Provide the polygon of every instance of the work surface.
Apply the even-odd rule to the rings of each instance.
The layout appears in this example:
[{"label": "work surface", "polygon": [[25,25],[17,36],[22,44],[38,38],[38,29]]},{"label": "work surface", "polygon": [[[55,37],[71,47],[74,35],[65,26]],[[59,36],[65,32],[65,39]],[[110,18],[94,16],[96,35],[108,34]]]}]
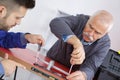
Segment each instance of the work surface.
[{"label": "work surface", "polygon": [[11,59],[18,62],[22,64],[26,67],[26,69],[37,74],[38,75],[46,79],[51,80],[66,80],[65,78],[68,74],[69,69],[66,67],[62,65],[57,62],[54,62],[54,64],[49,71],[48,68],[47,70],[49,64],[51,61],[51,59],[40,54],[39,55],[38,61],[36,65],[35,63],[36,59],[36,55],[37,53],[31,50],[27,49],[14,48],[9,50],[8,49],[0,48],[0,56],[3,57],[4,57],[5,54],[8,54],[9,55],[9,59]]}]

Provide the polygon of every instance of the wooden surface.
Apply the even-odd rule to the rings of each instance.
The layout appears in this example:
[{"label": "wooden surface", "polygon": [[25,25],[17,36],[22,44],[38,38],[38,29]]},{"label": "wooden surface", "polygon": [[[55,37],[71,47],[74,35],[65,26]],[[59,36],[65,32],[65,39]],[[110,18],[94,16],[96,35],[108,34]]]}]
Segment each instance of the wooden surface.
[{"label": "wooden surface", "polygon": [[[4,57],[5,54],[8,54],[9,55],[9,59],[11,59],[18,62],[22,64],[26,67],[26,69],[33,72],[42,77],[49,80],[66,80],[65,78],[67,74],[64,74],[69,72],[68,71],[70,70],[66,67],[62,65],[57,62],[56,61],[54,65],[55,66],[50,69],[52,70],[48,70],[46,69],[48,65],[45,63],[41,61],[36,62],[40,65],[40,67],[33,65],[35,63],[36,59],[36,55],[37,53],[31,50],[27,49],[14,48],[9,50],[8,49],[0,48],[0,56],[3,57]],[[51,59],[46,57],[42,55],[39,55],[40,59],[44,60],[44,61],[49,63],[51,60]],[[39,71],[41,72],[36,72],[30,69],[32,68],[33,70],[33,68],[38,70]],[[54,68],[55,67],[57,67],[58,69]],[[64,71],[65,73],[61,72]],[[57,70],[59,69],[60,69],[61,70]]]}]

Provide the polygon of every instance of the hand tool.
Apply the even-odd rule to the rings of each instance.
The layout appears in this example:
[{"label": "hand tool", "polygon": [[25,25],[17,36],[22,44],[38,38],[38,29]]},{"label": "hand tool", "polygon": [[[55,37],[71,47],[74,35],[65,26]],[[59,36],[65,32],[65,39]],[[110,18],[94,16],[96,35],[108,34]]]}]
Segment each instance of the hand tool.
[{"label": "hand tool", "polygon": [[72,64],[69,70],[69,75],[71,73],[73,66],[73,64]]},{"label": "hand tool", "polygon": [[39,62],[38,61],[39,55],[39,51],[40,53],[41,47],[43,45],[39,44],[38,43],[38,48],[36,56],[36,60],[35,63]]}]

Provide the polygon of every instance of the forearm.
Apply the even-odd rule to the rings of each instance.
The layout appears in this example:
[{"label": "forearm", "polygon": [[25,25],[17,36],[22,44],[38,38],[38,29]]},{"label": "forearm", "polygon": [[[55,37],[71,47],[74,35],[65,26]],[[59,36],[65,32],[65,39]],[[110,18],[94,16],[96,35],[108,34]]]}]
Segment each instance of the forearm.
[{"label": "forearm", "polygon": [[[82,44],[78,38],[76,38],[78,37],[74,35],[70,37],[66,42],[72,45],[73,45],[74,48],[76,48],[81,45],[82,47]],[[80,45],[79,46],[79,44],[80,44]]]}]

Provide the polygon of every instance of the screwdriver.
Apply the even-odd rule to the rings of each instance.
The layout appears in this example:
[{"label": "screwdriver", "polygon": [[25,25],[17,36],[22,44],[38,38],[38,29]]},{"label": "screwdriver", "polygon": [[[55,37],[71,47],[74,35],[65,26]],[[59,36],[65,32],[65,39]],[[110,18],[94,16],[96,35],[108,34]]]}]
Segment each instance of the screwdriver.
[{"label": "screwdriver", "polygon": [[69,70],[69,75],[71,73],[73,66],[73,64],[72,64]]},{"label": "screwdriver", "polygon": [[36,60],[35,63],[39,62],[38,61],[39,55],[39,51],[40,53],[41,47],[43,45],[39,44],[38,43],[38,48],[36,56]]}]

